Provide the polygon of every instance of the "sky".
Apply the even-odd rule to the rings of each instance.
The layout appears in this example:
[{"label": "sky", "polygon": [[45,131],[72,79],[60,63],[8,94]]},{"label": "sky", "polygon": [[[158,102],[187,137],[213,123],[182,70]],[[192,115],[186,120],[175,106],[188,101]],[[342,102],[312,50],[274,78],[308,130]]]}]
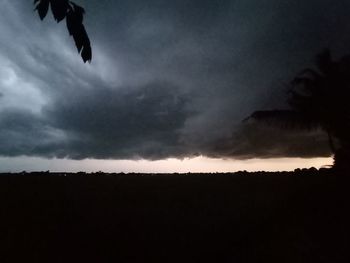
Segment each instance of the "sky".
[{"label": "sky", "polygon": [[166,172],[260,170],[290,170],[295,168],[328,165],[332,163],[325,133],[321,130],[309,131],[284,130],[259,123],[241,121],[255,111],[286,108],[287,84],[302,69],[313,65],[315,55],[328,46],[336,58],[347,53],[350,46],[350,2],[346,0],[297,0],[291,1],[269,0],[193,0],[179,1],[75,0],[87,10],[84,23],[91,41],[93,56],[91,64],[84,64],[76,51],[73,40],[68,34],[64,21],[57,25],[50,12],[43,22],[33,10],[32,1],[14,0],[0,0],[0,172],[28,170],[81,171]]}]

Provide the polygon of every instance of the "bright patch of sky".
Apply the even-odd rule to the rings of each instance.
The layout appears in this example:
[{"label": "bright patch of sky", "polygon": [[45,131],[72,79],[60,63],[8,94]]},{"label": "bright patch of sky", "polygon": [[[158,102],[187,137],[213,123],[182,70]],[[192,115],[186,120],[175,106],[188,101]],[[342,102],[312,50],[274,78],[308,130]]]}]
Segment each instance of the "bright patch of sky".
[{"label": "bright patch of sky", "polygon": [[13,158],[0,158],[0,172],[44,171],[59,172],[77,172],[81,171],[92,172],[103,171],[101,172],[117,173],[121,172],[128,173],[185,173],[204,173],[208,172],[213,173],[218,172],[253,171],[292,171],[297,168],[308,168],[313,167],[317,168],[326,167],[332,164],[332,158],[312,158],[308,159],[296,158],[263,159],[253,159],[245,161],[237,160],[230,160],[216,159],[204,157],[186,158],[182,160],[176,159],[168,159],[156,161],[138,160],[139,161],[127,160],[101,160],[89,159],[83,160],[49,159],[29,157],[17,157]]}]

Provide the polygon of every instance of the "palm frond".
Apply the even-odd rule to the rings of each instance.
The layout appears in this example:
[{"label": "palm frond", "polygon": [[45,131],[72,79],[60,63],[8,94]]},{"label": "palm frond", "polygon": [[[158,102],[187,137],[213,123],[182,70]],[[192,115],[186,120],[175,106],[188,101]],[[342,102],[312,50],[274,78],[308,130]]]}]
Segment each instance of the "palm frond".
[{"label": "palm frond", "polygon": [[252,120],[268,124],[280,128],[287,129],[309,130],[318,128],[320,126],[319,122],[308,117],[302,114],[292,110],[271,110],[267,111],[256,111],[250,116],[242,121],[245,122],[249,120]]}]

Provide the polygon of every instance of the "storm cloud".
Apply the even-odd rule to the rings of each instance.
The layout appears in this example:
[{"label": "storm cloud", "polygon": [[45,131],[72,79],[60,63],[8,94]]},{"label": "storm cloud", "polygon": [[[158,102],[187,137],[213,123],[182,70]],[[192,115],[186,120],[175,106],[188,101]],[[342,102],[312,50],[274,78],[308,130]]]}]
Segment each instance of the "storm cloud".
[{"label": "storm cloud", "polygon": [[63,22],[57,25],[49,15],[42,23],[32,9],[32,1],[2,1],[0,12],[0,28],[2,35],[0,42],[0,156],[18,156],[22,155],[79,159],[89,158],[106,159],[161,159],[169,157],[181,158],[202,155],[221,158],[317,157],[330,155],[325,134],[321,131],[289,131],[252,123],[243,124],[242,120],[256,110],[264,110],[285,107],[286,88],[284,84],[303,68],[312,65],[314,55],[325,47],[330,47],[337,57],[349,52],[350,43],[349,1],[312,0],[308,1],[250,0],[194,1],[76,1],[87,10],[85,25],[92,43],[93,60],[90,65],[83,65]]}]

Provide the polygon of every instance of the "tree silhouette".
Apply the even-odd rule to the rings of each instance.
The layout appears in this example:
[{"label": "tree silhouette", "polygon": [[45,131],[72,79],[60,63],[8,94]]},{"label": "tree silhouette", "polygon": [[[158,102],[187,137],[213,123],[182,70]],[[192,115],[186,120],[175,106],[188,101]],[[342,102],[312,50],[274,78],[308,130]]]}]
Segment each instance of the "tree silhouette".
[{"label": "tree silhouette", "polygon": [[348,55],[343,57],[337,61],[333,60],[329,49],[327,49],[317,55],[316,62],[317,69],[307,68],[297,75],[290,83],[288,103],[291,109],[287,110],[281,110],[259,111],[254,112],[249,118],[286,128],[308,129],[321,128],[326,131],[328,135],[330,148],[334,154],[334,162],[333,167],[345,169],[350,158],[350,56]]},{"label": "tree silhouette", "polygon": [[67,28],[69,33],[73,38],[78,51],[83,59],[84,63],[88,61],[91,62],[92,56],[90,41],[84,26],[83,23],[83,17],[86,11],[82,7],[69,0],[34,0],[35,9],[38,13],[41,20],[43,20],[46,16],[50,6],[54,18],[57,23],[61,22],[64,19],[66,19]]}]

